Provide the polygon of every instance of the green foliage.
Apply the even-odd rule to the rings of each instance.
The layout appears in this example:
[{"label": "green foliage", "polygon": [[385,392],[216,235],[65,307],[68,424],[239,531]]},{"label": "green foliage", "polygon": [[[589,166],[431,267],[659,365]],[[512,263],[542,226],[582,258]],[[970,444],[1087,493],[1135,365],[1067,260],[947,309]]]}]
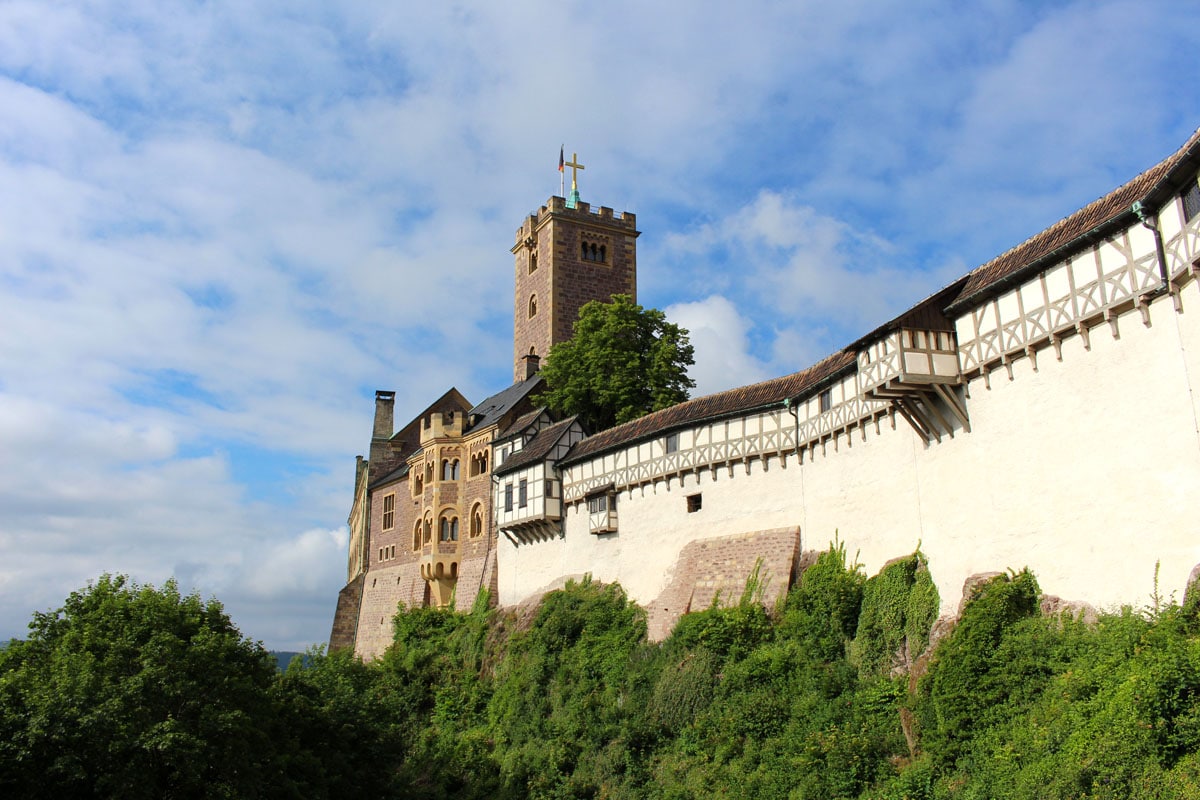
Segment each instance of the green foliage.
[{"label": "green foliage", "polygon": [[932,624],[936,618],[940,602],[937,591],[921,554],[917,552],[911,556],[891,563],[877,575],[867,580],[863,586],[862,603],[855,638],[850,651],[851,660],[863,674],[878,674],[905,667],[925,649]]},{"label": "green foliage", "polygon": [[598,431],[684,401],[695,384],[687,375],[687,368],[694,363],[694,352],[686,330],[666,321],[665,315],[657,309],[646,309],[635,303],[626,295],[614,295],[610,303],[592,301],[583,306],[575,323],[573,337],[552,347],[541,367],[541,374],[546,382],[546,391],[534,399],[562,415],[579,415],[583,425],[590,431]]},{"label": "green foliage", "polygon": [[835,540],[827,551],[820,554],[816,562],[806,570],[785,599],[780,627],[781,635],[795,640],[808,650],[812,658],[819,661],[833,661],[843,658],[847,647],[858,625],[865,580],[859,564],[847,565],[845,545]]},{"label": "green foliage", "polygon": [[600,768],[617,754],[610,751],[621,738],[627,689],[625,680],[632,657],[646,633],[644,611],[628,600],[619,586],[594,584],[589,578],[547,595],[530,628],[511,637],[504,661],[497,667],[495,691],[490,708],[491,734],[504,752],[499,765],[507,793],[516,797],[575,797],[596,795],[604,781]]},{"label": "green foliage", "polygon": [[244,639],[216,601],[181,594],[173,581],[158,589],[107,575],[85,589],[72,593],[58,611],[35,614],[28,638],[0,654],[0,795],[14,797],[105,796],[117,797],[260,796],[278,777],[271,733],[275,714],[268,693],[276,675],[275,663],[259,644]]},{"label": "green foliage", "polygon": [[[914,694],[905,675],[891,676],[892,653],[924,643],[937,598],[919,552],[867,580],[836,543],[807,570],[773,617],[759,605],[753,576],[738,604],[687,615],[665,643],[648,643],[644,614],[618,587],[585,580],[548,595],[535,613],[490,612],[485,594],[469,614],[420,608],[397,613],[395,642],[382,659],[366,665],[350,653],[312,651],[279,676],[261,647],[240,638],[216,603],[109,578],[71,596],[61,611],[36,616],[29,639],[0,650],[0,796],[539,798],[879,798],[905,800],[1089,798],[1179,800],[1200,796],[1200,629],[1195,608],[1162,603],[1145,613],[1103,614],[1095,625],[1037,615],[1037,582],[1026,572],[999,577],[978,587],[957,625],[939,646]],[[918,721],[918,753],[912,754],[899,723],[910,708]]]},{"label": "green foliage", "polygon": [[977,587],[950,637],[937,649],[924,682],[927,688],[928,702],[922,719],[925,745],[940,752],[943,764],[955,761],[978,726],[987,724],[989,712],[1005,707],[1012,693],[1028,690],[1031,686],[1023,681],[1040,676],[1030,674],[1039,669],[1038,661],[1024,658],[1014,660],[1004,655],[1001,646],[1006,633],[1019,622],[1033,617],[1038,608],[1039,587],[1027,569],[1013,576],[1000,575]]}]

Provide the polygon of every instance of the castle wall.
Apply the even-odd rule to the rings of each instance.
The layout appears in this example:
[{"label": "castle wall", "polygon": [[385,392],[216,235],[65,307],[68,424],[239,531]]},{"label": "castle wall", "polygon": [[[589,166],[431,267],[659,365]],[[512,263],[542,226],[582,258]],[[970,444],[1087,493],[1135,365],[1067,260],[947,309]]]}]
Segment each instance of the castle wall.
[{"label": "castle wall", "polygon": [[364,587],[355,642],[355,655],[368,659],[378,658],[392,642],[394,633],[392,620],[400,607],[418,607],[424,605],[427,584],[421,577],[418,563],[407,563],[393,566],[382,566],[371,570],[364,578]]},{"label": "castle wall", "polygon": [[[1181,596],[1190,570],[1200,559],[1200,537],[1194,536],[1188,491],[1200,484],[1197,381],[1200,377],[1200,290],[1189,272],[1197,260],[1198,220],[1171,228],[1177,203],[1163,209],[1170,272],[1180,294],[1145,295],[1159,283],[1152,239],[1142,228],[1127,230],[959,318],[960,359],[967,363],[966,402],[971,428],[925,442],[901,416],[848,390],[852,377],[836,385],[832,409],[814,414],[810,397],[795,423],[780,409],[679,433],[680,454],[667,454],[659,437],[565,468],[564,493],[569,500],[562,539],[519,545],[500,541],[500,602],[511,605],[545,588],[550,576],[590,573],[600,581],[619,581],[635,601],[650,605],[687,569],[678,556],[695,543],[771,528],[799,527],[804,549],[821,549],[837,535],[870,573],[921,545],[941,595],[943,613],[954,611],[966,577],[985,570],[1032,568],[1046,593],[1103,606],[1149,603],[1157,573],[1161,591]],[[591,535],[583,494],[607,483],[617,487],[617,532]],[[689,510],[688,496],[699,494],[699,509]],[[994,350],[983,340],[994,333]]]}]

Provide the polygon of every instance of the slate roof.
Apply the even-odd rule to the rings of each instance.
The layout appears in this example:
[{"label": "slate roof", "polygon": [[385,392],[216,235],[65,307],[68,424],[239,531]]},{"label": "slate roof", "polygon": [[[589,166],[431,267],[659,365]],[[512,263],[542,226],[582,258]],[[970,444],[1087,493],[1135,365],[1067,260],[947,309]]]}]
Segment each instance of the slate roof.
[{"label": "slate roof", "polygon": [[405,478],[409,472],[409,465],[405,463],[398,468],[390,472],[385,476],[372,480],[368,485],[368,489],[373,489],[396,481]]},{"label": "slate roof", "polygon": [[527,445],[517,452],[501,465],[495,468],[494,474],[499,475],[514,471],[529,464],[543,460],[576,420],[578,416],[572,416],[547,427],[538,432]]},{"label": "slate roof", "polygon": [[690,400],[609,429],[587,438],[575,445],[561,463],[571,463],[612,448],[651,438],[699,422],[737,415],[782,404],[784,400],[810,393],[847,371],[852,371],[857,361],[854,349],[846,348],[824,359],[808,369],[782,377]]},{"label": "slate roof", "polygon": [[1086,246],[1133,222],[1136,218],[1131,209],[1134,202],[1141,200],[1149,209],[1155,209],[1182,186],[1184,180],[1200,163],[1200,130],[1197,130],[1178,151],[1126,183],[969,273],[960,294],[946,309],[952,313],[981,302],[995,292],[1003,290],[1021,278],[1066,257],[1072,251]]},{"label": "slate roof", "polygon": [[541,414],[545,412],[546,407],[541,406],[517,418],[506,430],[499,434],[496,438],[498,440],[508,439],[517,435],[531,426]]},{"label": "slate roof", "polygon": [[484,427],[498,422],[522,400],[539,386],[543,380],[539,375],[535,375],[525,380],[514,384],[483,401],[468,412],[468,420],[475,420],[469,425],[472,430]]}]

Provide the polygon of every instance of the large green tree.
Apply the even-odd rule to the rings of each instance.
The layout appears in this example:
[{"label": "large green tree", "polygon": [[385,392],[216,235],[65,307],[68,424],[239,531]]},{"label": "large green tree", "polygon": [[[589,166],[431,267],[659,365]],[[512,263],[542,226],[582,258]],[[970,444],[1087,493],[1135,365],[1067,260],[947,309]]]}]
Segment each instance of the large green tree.
[{"label": "large green tree", "polygon": [[584,305],[575,324],[573,338],[552,347],[540,371],[548,388],[537,400],[561,415],[579,415],[588,431],[595,432],[686,400],[695,383],[688,377],[687,368],[694,363],[694,352],[686,330],[667,321],[661,310],[644,308],[626,295],[614,295],[609,303],[593,301]]},{"label": "large green tree", "polygon": [[271,793],[281,779],[270,767],[278,762],[271,734],[275,716],[268,692],[277,675],[273,659],[260,645],[243,638],[217,601],[180,593],[173,581],[160,588],[137,585],[122,577],[104,576],[87,588],[71,594],[59,611],[35,614],[28,638],[0,652],[0,797],[256,797]]}]

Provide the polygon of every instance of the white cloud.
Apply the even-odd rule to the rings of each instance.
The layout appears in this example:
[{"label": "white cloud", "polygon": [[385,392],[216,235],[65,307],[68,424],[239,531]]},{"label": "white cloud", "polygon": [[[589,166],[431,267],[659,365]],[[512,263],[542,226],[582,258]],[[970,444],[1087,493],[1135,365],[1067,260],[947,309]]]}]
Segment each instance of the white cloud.
[{"label": "white cloud", "polygon": [[766,365],[751,355],[748,335],[751,325],[738,312],[734,305],[727,299],[717,294],[695,302],[673,304],[664,310],[669,320],[688,330],[695,353],[695,364],[689,372],[690,377],[697,383],[692,396],[700,396],[751,383],[770,377]]}]

